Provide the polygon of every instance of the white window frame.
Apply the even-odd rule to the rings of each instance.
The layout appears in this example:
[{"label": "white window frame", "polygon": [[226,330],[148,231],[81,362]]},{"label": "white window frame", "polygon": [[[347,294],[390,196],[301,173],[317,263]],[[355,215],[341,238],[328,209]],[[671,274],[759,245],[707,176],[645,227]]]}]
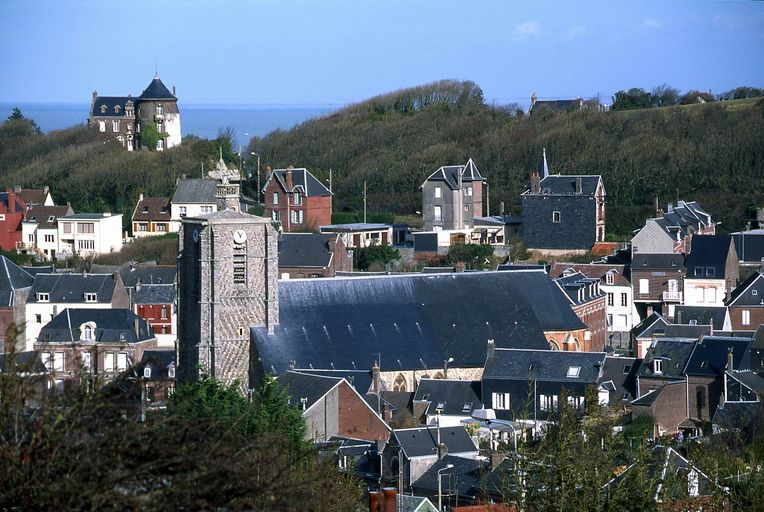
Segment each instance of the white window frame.
[{"label": "white window frame", "polygon": [[115,133],[120,131],[120,121],[118,120],[113,120],[112,123],[112,128]]},{"label": "white window frame", "polygon": [[150,379],[151,377],[151,368],[147,366],[148,367],[144,367],[143,372],[143,378],[146,379]]},{"label": "white window frame", "polygon": [[90,372],[92,369],[92,354],[88,351],[83,351],[81,355],[82,355],[82,367],[85,371]]},{"label": "white window frame", "polygon": [[97,302],[97,293],[87,292],[84,295],[85,302]]},{"label": "white window frame", "polygon": [[293,205],[301,205],[302,203],[302,195],[298,192],[294,192],[293,195]]},{"label": "white window frame", "polygon": [[561,221],[561,212],[559,211],[553,211],[552,214],[552,223],[560,223]]},{"label": "white window frame", "polygon": [[653,362],[653,373],[656,374],[662,374],[663,366],[663,360],[661,359],[655,359]]},{"label": "white window frame", "polygon": [[442,222],[442,206],[438,205],[435,205],[433,209],[433,218],[434,222]]},{"label": "white window frame", "polygon": [[473,194],[473,188],[471,185],[467,185],[469,186],[464,187],[464,195],[468,197],[471,197]]},{"label": "white window frame", "polygon": [[116,368],[116,354],[113,352],[106,352],[104,355],[104,370],[108,372],[114,372]]},{"label": "white window frame", "polygon": [[574,396],[572,395],[567,397],[568,403],[571,406],[579,410],[583,410],[585,405],[585,397],[581,396]]},{"label": "white window frame", "polygon": [[493,392],[491,402],[494,410],[508,410],[511,408],[510,393],[501,393]]},{"label": "white window frame", "polygon": [[48,293],[44,293],[38,292],[37,297],[37,301],[40,302],[49,302],[50,300],[50,294]]},{"label": "white window frame", "polygon": [[743,310],[742,311],[742,325],[746,326],[750,325],[750,310],[746,309],[745,309]]},{"label": "white window frame", "polygon": [[579,366],[569,366],[567,370],[566,378],[579,378],[580,374],[581,367]]},{"label": "white window frame", "polygon": [[642,296],[643,295],[649,294],[649,279],[647,279],[641,278],[643,279],[639,279],[639,292]]},{"label": "white window frame", "polygon": [[435,186],[434,189],[434,198],[437,199],[441,199],[442,197],[442,190],[440,186]]},{"label": "white window frame", "polygon": [[98,121],[99,128],[99,132],[105,133],[106,131],[106,122],[102,120]]},{"label": "white window frame", "polygon": [[179,216],[182,217],[186,217],[187,215],[187,207],[185,206],[179,206]]},{"label": "white window frame", "polygon": [[51,352],[44,351],[46,352],[40,352],[40,358],[42,362],[48,371],[52,371],[52,356]]},{"label": "white window frame", "polygon": [[62,351],[56,351],[53,355],[53,372],[65,372],[65,353]]},{"label": "white window frame", "polygon": [[542,411],[556,411],[558,408],[558,395],[550,395],[540,394],[539,397],[539,409]]},{"label": "white window frame", "polygon": [[119,371],[123,371],[127,370],[128,364],[127,352],[119,352],[116,359],[117,363],[117,370]]},{"label": "white window frame", "polygon": [[272,199],[273,206],[274,205],[279,205],[279,194],[276,190],[276,192],[273,192]]},{"label": "white window frame", "polygon": [[621,306],[623,307],[627,307],[628,305],[628,294],[625,292],[621,292]]}]

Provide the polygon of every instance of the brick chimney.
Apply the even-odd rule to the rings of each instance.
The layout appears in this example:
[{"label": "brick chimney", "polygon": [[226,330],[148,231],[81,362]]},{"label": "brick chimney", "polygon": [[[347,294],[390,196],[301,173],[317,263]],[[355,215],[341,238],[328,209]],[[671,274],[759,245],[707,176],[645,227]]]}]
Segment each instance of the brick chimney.
[{"label": "brick chimney", "polygon": [[580,195],[581,193],[582,195],[582,177],[578,176],[580,177],[576,177],[575,182],[575,193]]},{"label": "brick chimney", "polygon": [[532,194],[539,194],[540,192],[540,177],[538,172],[532,172],[531,177],[531,190],[530,190]]},{"label": "brick chimney", "polygon": [[286,172],[286,180],[287,192],[291,192],[293,187],[293,165],[292,167],[291,165],[287,167]]}]

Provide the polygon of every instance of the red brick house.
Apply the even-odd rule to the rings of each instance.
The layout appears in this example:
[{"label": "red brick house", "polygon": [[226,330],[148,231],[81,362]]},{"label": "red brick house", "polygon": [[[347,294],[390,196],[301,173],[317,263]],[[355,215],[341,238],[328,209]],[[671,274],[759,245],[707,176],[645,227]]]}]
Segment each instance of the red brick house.
[{"label": "red brick house", "polygon": [[579,339],[572,350],[590,352],[603,351],[607,342],[607,324],[606,301],[607,294],[600,289],[600,280],[596,278],[590,278],[579,272],[573,272],[554,280],[568,299],[573,310],[587,328],[583,335],[583,339]]},{"label": "red brick house", "polygon": [[270,174],[263,189],[265,200],[265,216],[280,224],[285,232],[301,231],[317,231],[320,226],[331,224],[332,206],[332,193],[323,184],[304,168],[294,168],[290,166],[286,169],[276,169]]},{"label": "red brick house", "polygon": [[25,214],[28,208],[25,202],[21,199],[17,193],[10,191],[0,193],[0,249],[7,251],[15,250],[17,246],[22,240],[22,232],[21,225]]},{"label": "red brick house", "polygon": [[325,441],[333,436],[346,437],[368,441],[387,440],[391,429],[380,416],[375,412],[358,392],[346,379],[291,371],[287,371],[278,377],[277,382],[284,387],[289,397],[290,405],[301,408],[307,427],[306,437],[315,441]]}]

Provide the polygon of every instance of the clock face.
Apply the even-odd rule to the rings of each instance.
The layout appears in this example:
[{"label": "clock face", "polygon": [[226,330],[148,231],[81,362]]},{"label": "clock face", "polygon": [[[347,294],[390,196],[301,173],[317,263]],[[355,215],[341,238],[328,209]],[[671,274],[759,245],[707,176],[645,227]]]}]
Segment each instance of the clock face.
[{"label": "clock face", "polygon": [[245,231],[240,229],[238,229],[234,232],[233,237],[233,241],[238,244],[243,244],[246,240],[247,236]]},{"label": "clock face", "polygon": [[192,237],[194,242],[198,242],[199,238],[199,232],[196,228],[192,233]]}]

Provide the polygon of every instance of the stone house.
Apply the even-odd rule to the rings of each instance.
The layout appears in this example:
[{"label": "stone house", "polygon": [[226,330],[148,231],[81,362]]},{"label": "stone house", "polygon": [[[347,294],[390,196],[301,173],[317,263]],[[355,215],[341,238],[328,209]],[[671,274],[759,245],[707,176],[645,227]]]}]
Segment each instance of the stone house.
[{"label": "stone house", "polygon": [[174,87],[172,92],[164,85],[157,74],[139,97],[129,95],[125,97],[99,96],[97,92],[93,91],[87,127],[108,140],[115,140],[130,152],[141,146],[140,139],[141,128],[151,124],[159,134],[164,134],[156,143],[155,149],[159,151],[176,146],[181,142],[180,116]]},{"label": "stone house", "polygon": [[312,174],[306,168],[294,168],[290,166],[285,169],[275,169],[270,173],[262,190],[265,198],[265,216],[280,224],[283,230],[287,232],[304,231],[316,231],[322,226],[331,224],[332,210],[332,192]]},{"label": "stone house", "polygon": [[429,176],[420,187],[422,191],[422,210],[424,231],[431,231],[471,229],[474,225],[474,218],[483,216],[483,198],[482,187],[485,180],[471,158],[465,165],[454,165],[441,167]]},{"label": "stone house", "polygon": [[554,255],[569,253],[584,253],[592,249],[595,244],[605,241],[605,188],[600,175],[550,175],[542,177],[535,171],[531,176],[531,187],[521,194],[523,217],[522,237],[526,248]]},{"label": "stone house", "polygon": [[60,312],[40,330],[40,334],[34,344],[34,350],[39,352],[43,361],[52,375],[57,391],[61,391],[68,381],[74,380],[81,376],[91,379],[97,385],[110,381],[142,359],[143,351],[156,347],[156,340],[148,323],[127,309],[93,309],[67,308]]}]

